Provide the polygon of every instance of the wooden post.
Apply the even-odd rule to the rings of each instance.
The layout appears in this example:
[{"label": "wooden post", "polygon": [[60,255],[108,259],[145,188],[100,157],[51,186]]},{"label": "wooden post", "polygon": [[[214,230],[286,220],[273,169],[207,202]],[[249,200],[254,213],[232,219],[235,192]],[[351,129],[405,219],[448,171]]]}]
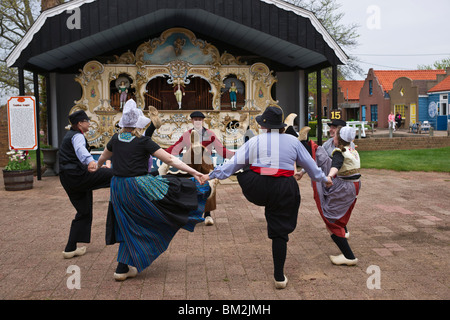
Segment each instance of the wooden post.
[{"label": "wooden post", "polygon": [[323,131],[322,124],[322,98],[321,93],[322,95],[321,84],[321,69],[316,70],[316,81],[317,101],[317,143],[318,145],[322,145],[322,134],[323,136],[322,129]]},{"label": "wooden post", "polygon": [[333,66],[332,67],[332,109],[337,110],[338,108],[338,95],[337,97],[338,91],[337,70],[337,66],[335,65]]},{"label": "wooden post", "polygon": [[36,106],[36,118],[37,124],[36,122],[37,127],[38,145],[36,152],[37,177],[37,180],[41,180],[42,173],[41,171],[41,167],[40,146],[40,111],[39,90],[39,80],[38,75],[35,71],[33,74],[34,87],[34,91]]},{"label": "wooden post", "polygon": [[23,96],[25,95],[25,91],[24,74],[24,69],[22,68],[18,68],[18,72],[19,86],[19,96]]}]

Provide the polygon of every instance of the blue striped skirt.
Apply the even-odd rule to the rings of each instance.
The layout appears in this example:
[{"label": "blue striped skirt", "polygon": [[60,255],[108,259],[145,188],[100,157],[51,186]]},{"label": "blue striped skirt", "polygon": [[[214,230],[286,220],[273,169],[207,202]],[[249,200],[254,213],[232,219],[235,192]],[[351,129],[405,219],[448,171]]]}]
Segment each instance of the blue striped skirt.
[{"label": "blue striped skirt", "polygon": [[202,216],[207,198],[210,192],[209,184],[201,185],[193,178],[181,178],[170,176],[158,176],[146,175],[137,177],[113,177],[111,181],[111,201],[114,211],[115,220],[114,225],[116,241],[120,243],[117,261],[137,268],[139,273],[150,265],[156,258],[166,250],[170,242],[180,228],[193,232],[196,224],[203,221]]}]

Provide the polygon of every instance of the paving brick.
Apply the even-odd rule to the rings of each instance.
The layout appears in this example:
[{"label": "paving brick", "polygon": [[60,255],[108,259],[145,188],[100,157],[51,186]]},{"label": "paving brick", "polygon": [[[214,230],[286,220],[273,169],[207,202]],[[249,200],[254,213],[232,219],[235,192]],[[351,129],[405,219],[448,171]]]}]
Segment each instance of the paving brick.
[{"label": "paving brick", "polygon": [[[0,177],[0,299],[5,300],[186,300],[270,300],[393,299],[450,299],[450,276],[448,272],[450,229],[448,186],[450,174],[417,172],[413,175],[383,170],[367,170],[362,171],[363,186],[348,227],[350,232],[349,242],[359,261],[358,265],[350,267],[332,265],[328,256],[338,254],[339,250],[332,241],[316,208],[309,179],[305,177],[299,182],[302,198],[297,229],[290,235],[285,271],[290,281],[286,290],[275,290],[273,282],[271,242],[268,238],[263,208],[255,206],[245,200],[237,183],[232,179],[218,185],[217,196],[218,209],[212,213],[216,223],[212,226],[198,225],[193,233],[182,230],[178,232],[168,249],[154,263],[135,278],[120,283],[113,279],[118,246],[106,246],[104,242],[108,189],[94,191],[94,217],[91,242],[85,256],[64,260],[61,255],[75,211],[60,184],[58,177],[44,177],[39,181],[35,180],[33,190],[10,192],[5,191]],[[81,272],[81,289],[69,289],[67,267],[77,265]],[[378,266],[381,274],[381,289],[367,288],[368,271],[369,266]]]}]

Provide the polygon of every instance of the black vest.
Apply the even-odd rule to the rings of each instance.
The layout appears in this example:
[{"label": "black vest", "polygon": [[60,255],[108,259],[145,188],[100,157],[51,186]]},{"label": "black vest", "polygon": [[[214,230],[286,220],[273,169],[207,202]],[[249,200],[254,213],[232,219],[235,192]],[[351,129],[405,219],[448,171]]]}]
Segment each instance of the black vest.
[{"label": "black vest", "polygon": [[[72,143],[72,137],[76,134],[81,132],[70,129],[64,137],[61,144],[59,151],[59,161],[60,171],[65,171],[69,170],[74,171],[83,172],[87,170],[87,166],[81,163],[76,155],[74,147]],[[85,137],[86,145],[86,150],[90,150],[88,143]]]}]

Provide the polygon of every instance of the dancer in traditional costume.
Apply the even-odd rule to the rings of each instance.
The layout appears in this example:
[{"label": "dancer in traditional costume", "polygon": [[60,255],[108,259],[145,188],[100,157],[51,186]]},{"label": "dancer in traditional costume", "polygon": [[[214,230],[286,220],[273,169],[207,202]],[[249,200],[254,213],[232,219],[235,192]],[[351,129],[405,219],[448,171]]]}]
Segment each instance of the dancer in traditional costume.
[{"label": "dancer in traditional costume", "polygon": [[[234,152],[226,148],[214,132],[204,127],[204,123],[205,115],[199,111],[195,111],[190,114],[191,121],[194,129],[186,130],[177,142],[167,148],[166,151],[171,154],[176,156],[180,155],[185,147],[187,151],[183,156],[183,160],[186,164],[202,173],[209,173],[213,168],[211,155],[213,147],[222,158],[231,158],[234,154]],[[204,213],[205,225],[211,226],[215,223],[210,212],[216,210],[216,198],[214,194],[207,202]],[[159,169],[160,174],[166,174],[170,170],[168,166],[163,164]],[[196,144],[200,144],[199,148],[195,148],[201,152],[195,152],[196,156],[193,155],[194,149],[192,148],[193,140]],[[245,121],[241,121],[244,123],[249,123]]]},{"label": "dancer in traditional costume", "polygon": [[[86,246],[77,247],[77,243],[89,243],[91,239],[91,231],[93,215],[93,190],[110,187],[110,183],[113,173],[111,169],[106,167],[97,169],[97,163],[89,152],[90,147],[84,134],[89,131],[90,124],[90,120],[88,116],[82,109],[69,115],[69,119],[71,127],[64,137],[59,150],[60,181],[70,200],[76,211],[75,218],[72,220],[68,240],[65,248],[63,252],[63,257],[67,259],[86,254]],[[90,172],[93,168],[95,172]]]},{"label": "dancer in traditional costume", "polygon": [[[336,146],[330,159],[325,148],[319,146],[312,141],[308,141],[311,147],[312,156],[315,160],[317,164],[328,177],[332,177],[333,185],[329,188],[324,187],[312,180],[314,196],[318,210],[325,223],[327,228],[331,234],[331,237],[343,254],[336,256],[330,256],[332,263],[338,265],[356,265],[358,260],[354,255],[348,243],[348,233],[346,227],[356,202],[359,191],[361,186],[359,168],[360,170],[360,160],[358,152],[350,146],[355,137],[355,130],[350,127],[338,127],[335,135],[333,139]],[[299,172],[300,180],[304,172]]]},{"label": "dancer in traditional costume", "polygon": [[[113,156],[112,166],[114,175],[111,181],[111,200],[113,211],[113,221],[115,242],[119,242],[118,263],[114,278],[120,281],[135,276],[149,266],[159,255],[165,251],[178,230],[182,228],[192,232],[196,224],[203,221],[202,214],[207,199],[211,192],[209,184],[201,185],[198,181],[201,174],[188,166],[176,157],[169,154],[152,141],[150,137],[140,135],[141,129],[145,128],[150,121],[136,106],[134,100],[129,100],[124,107],[124,112],[119,124],[122,129],[120,133],[113,136],[98,161],[99,166]],[[181,178],[169,176],[154,176],[148,173],[148,160],[151,154],[162,161],[191,174],[194,178]]]},{"label": "dancer in traditional costume", "polygon": [[298,212],[300,204],[300,193],[298,184],[294,177],[294,164],[302,166],[316,182],[331,184],[331,180],[318,168],[308,152],[298,140],[291,135],[283,133],[285,125],[282,121],[282,110],[278,107],[268,107],[261,116],[256,116],[256,120],[265,133],[261,133],[246,142],[227,163],[217,167],[208,175],[203,176],[202,181],[207,181],[214,178],[225,179],[240,169],[245,171],[237,175],[238,181],[246,198],[254,204],[265,207],[265,216],[267,223],[268,236],[272,241],[272,250],[273,256],[275,288],[282,289],[286,287],[288,280],[284,273],[284,267],[287,249],[288,235],[295,230],[297,222]]}]

